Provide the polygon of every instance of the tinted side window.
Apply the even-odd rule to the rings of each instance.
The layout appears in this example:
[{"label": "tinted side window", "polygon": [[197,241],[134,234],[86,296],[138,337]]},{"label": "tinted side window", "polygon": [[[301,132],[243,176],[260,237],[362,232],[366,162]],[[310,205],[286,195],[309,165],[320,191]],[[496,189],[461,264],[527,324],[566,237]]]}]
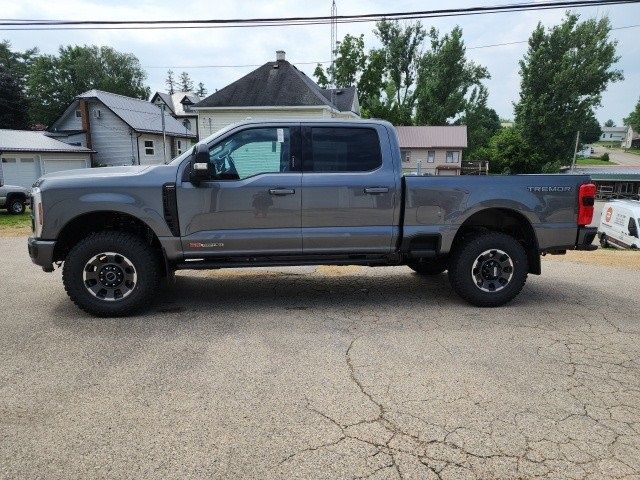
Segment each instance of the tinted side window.
[{"label": "tinted side window", "polygon": [[213,179],[239,180],[263,173],[275,173],[291,171],[290,139],[290,128],[257,128],[242,131],[232,135],[210,148],[209,154]]},{"label": "tinted side window", "polygon": [[311,158],[306,162],[305,170],[316,172],[348,172],[371,171],[382,165],[382,159],[377,131],[369,128],[330,127],[313,127],[311,131]]}]

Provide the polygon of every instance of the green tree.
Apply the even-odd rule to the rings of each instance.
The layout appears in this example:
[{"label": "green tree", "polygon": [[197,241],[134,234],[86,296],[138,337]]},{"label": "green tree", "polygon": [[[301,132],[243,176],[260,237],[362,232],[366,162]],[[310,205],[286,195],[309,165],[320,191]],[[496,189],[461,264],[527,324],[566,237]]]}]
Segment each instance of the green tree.
[{"label": "green tree", "polygon": [[187,72],[181,72],[180,77],[178,82],[178,86],[181,92],[189,92],[193,90],[193,82]]},{"label": "green tree", "polygon": [[196,95],[201,98],[204,98],[207,94],[208,92],[203,82],[199,82],[198,85],[196,92]]},{"label": "green tree", "polygon": [[604,123],[604,127],[614,127],[616,126],[614,121],[611,118]]},{"label": "green tree", "polygon": [[335,51],[336,57],[334,65],[328,68],[328,75],[337,88],[341,88],[355,86],[361,73],[365,67],[366,57],[364,50],[364,34],[357,37],[347,34],[339,44]]},{"label": "green tree", "polygon": [[167,93],[172,96],[175,92],[176,86],[176,82],[174,77],[174,73],[170,68],[167,72],[167,76],[165,80],[165,84],[167,85]]},{"label": "green tree", "polygon": [[328,78],[322,65],[318,63],[312,75],[316,78],[316,82],[320,87],[325,89],[328,88],[330,83]]},{"label": "green tree", "polygon": [[640,98],[635,106],[635,109],[628,116],[624,118],[624,125],[632,127],[635,132],[640,131]]},{"label": "green tree", "polygon": [[40,123],[47,125],[52,124],[77,95],[92,88],[142,99],[148,99],[151,90],[144,83],[146,74],[141,67],[138,59],[132,54],[118,52],[110,47],[86,46],[59,47],[58,55],[41,55],[36,58],[30,68],[27,83],[31,104],[30,114],[32,123]]},{"label": "green tree", "polygon": [[481,86],[473,90],[470,98],[466,102],[464,113],[455,123],[459,125],[467,125],[467,132],[468,146],[465,154],[466,160],[486,160],[488,147],[490,139],[501,129],[501,124],[499,116],[495,110],[488,107],[487,102],[488,93],[486,87]]},{"label": "green tree", "polygon": [[432,27],[429,33],[430,47],[421,58],[418,76],[416,123],[432,125],[447,125],[468,108],[468,97],[471,92],[481,86],[481,80],[491,78],[486,68],[478,65],[466,58],[466,49],[462,36],[462,29],[457,26],[450,32],[440,37],[438,30]]},{"label": "green tree", "polygon": [[489,168],[492,173],[507,174],[535,173],[539,171],[538,164],[540,161],[536,153],[532,152],[532,150],[517,128],[510,127],[501,129],[490,139],[488,148],[485,150],[489,157]]},{"label": "green tree", "polygon": [[22,87],[17,80],[4,65],[0,64],[0,128],[11,129],[27,129],[29,125],[28,105]]},{"label": "green tree", "polygon": [[26,81],[29,71],[30,66],[38,55],[38,49],[34,48],[28,49],[23,52],[19,52],[11,50],[11,43],[7,40],[0,42],[0,66],[4,67],[6,71],[11,73],[16,82],[26,88]]},{"label": "green tree", "polygon": [[609,39],[610,23],[606,17],[599,20],[591,19],[581,22],[578,15],[568,13],[563,22],[546,31],[540,22],[529,39],[527,54],[520,62],[521,86],[519,101],[515,106],[516,124],[527,145],[536,150],[535,158],[539,163],[534,171],[551,170],[568,161],[573,153],[576,132],[587,124],[594,108],[600,105],[602,93],[608,84],[623,79],[622,72],[613,67],[619,58],[616,54],[616,42]]},{"label": "green tree", "polygon": [[415,104],[415,94],[418,68],[421,57],[421,47],[427,33],[420,22],[411,23],[403,26],[397,21],[382,20],[376,23],[375,34],[381,42],[384,55],[385,74],[386,80],[383,86],[386,99],[380,103],[387,106],[384,118],[398,125],[409,125],[413,123],[413,112]]},{"label": "green tree", "polygon": [[593,112],[594,111],[590,111],[580,126],[580,139],[582,145],[592,143],[598,141],[602,133],[602,130],[598,121]]}]

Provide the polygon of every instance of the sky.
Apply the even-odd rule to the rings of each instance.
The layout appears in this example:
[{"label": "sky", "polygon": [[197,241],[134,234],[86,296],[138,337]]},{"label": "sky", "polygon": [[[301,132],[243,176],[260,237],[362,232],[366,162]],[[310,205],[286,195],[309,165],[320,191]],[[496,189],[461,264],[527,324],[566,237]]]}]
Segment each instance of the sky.
[{"label": "sky", "polygon": [[[135,54],[148,74],[147,82],[153,92],[166,89],[164,81],[168,67],[177,73],[187,71],[196,83],[202,81],[210,93],[227,85],[255,68],[247,65],[260,65],[275,58],[275,50],[285,50],[288,60],[310,76],[315,68],[314,62],[330,60],[330,25],[250,28],[156,30],[11,31],[0,31],[0,39],[9,39],[14,49],[21,50],[36,46],[42,53],[55,53],[60,45],[94,44],[110,46],[118,50]],[[92,0],[22,1],[0,0],[0,17],[16,19],[100,20],[211,19],[330,15],[331,0],[240,0],[126,1]],[[526,52],[526,43],[482,48],[473,48],[500,43],[526,41],[538,22],[551,26],[560,23],[565,13],[561,9],[422,20],[426,28],[434,26],[442,33],[449,31],[456,25],[462,26],[469,59],[488,68],[492,78],[485,82],[489,90],[489,104],[502,118],[513,119],[513,102],[517,101],[519,90],[518,62]],[[612,37],[617,40],[620,59],[616,67],[623,71],[625,80],[608,86],[596,115],[601,122],[611,118],[619,125],[632,110],[640,95],[640,27],[612,30]],[[515,3],[507,0],[432,0],[428,1],[408,0],[387,1],[337,0],[338,15],[393,12]],[[640,4],[581,8],[574,10],[584,18],[608,15],[614,28],[640,24]],[[338,39],[348,33],[354,35],[364,34],[366,48],[378,46],[373,23],[338,24]],[[197,66],[232,65],[237,67],[197,68]]]}]

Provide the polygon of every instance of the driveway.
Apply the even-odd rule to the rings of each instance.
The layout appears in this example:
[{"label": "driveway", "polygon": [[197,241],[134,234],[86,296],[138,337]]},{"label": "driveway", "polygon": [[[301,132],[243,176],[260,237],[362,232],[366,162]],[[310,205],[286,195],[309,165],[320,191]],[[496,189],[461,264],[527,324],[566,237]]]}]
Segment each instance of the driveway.
[{"label": "driveway", "polygon": [[520,297],[506,308],[480,309],[465,305],[452,293],[444,275],[426,280],[404,268],[360,268],[312,267],[179,273],[175,288],[159,293],[159,303],[146,315],[124,319],[100,319],[84,316],[66,298],[58,272],[46,275],[28,262],[24,238],[0,238],[3,265],[0,269],[0,477],[8,479],[177,478],[266,479],[323,478],[419,479],[640,478],[640,305],[637,270],[544,260],[544,277],[532,276]]},{"label": "driveway", "polygon": [[598,145],[593,145],[594,151],[595,151],[594,155],[599,156],[605,153],[609,153],[611,162],[617,164],[612,166],[619,166],[636,167],[640,167],[640,155],[624,152],[623,150],[615,149],[611,149]]}]

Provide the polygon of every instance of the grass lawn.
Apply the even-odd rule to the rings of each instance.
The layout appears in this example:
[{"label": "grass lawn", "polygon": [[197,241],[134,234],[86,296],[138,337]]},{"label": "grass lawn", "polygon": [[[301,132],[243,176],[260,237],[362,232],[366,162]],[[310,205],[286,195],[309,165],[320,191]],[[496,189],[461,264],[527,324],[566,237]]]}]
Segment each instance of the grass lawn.
[{"label": "grass lawn", "polygon": [[576,160],[576,164],[579,165],[616,165],[615,162],[608,161],[604,161],[599,158],[577,158]]},{"label": "grass lawn", "polygon": [[640,156],[640,148],[633,148],[631,149],[624,149],[624,152],[633,154],[638,155]]},{"label": "grass lawn", "polygon": [[26,236],[30,234],[31,230],[31,220],[29,211],[21,215],[14,215],[10,214],[4,210],[0,210],[0,236]]}]

